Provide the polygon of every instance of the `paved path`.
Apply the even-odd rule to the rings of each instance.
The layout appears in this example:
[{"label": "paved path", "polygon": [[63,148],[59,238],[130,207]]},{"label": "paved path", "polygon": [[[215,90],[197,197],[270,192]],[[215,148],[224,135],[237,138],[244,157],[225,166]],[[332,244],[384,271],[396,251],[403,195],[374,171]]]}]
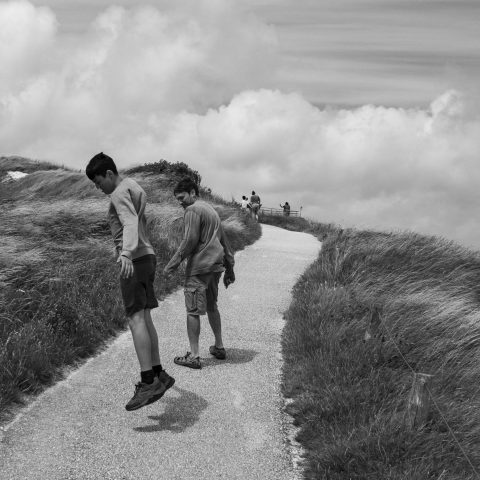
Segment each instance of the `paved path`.
[{"label": "paved path", "polygon": [[190,479],[293,480],[295,475],[284,438],[279,387],[281,362],[280,335],[283,324],[282,315],[289,305],[291,288],[298,277],[317,256],[321,245],[313,236],[262,225],[263,235],[259,241],[236,255],[236,283],[226,291],[221,285],[219,305],[223,320],[228,359],[222,362],[209,356],[208,349],[213,339],[206,319],[202,320],[201,351],[204,369],[192,370],[173,364],[173,357],[187,350],[183,293],[179,291],[169,296],[155,312],[154,320],[160,335],[162,361],[168,372],[176,378],[176,384],[160,401],[133,412],[125,412],[124,405],[133,393],[133,385],[137,375],[137,365],[129,332],[120,335],[109,348],[43,394],[6,430],[0,443],[0,479],[82,480],[86,479],[185,480]]}]

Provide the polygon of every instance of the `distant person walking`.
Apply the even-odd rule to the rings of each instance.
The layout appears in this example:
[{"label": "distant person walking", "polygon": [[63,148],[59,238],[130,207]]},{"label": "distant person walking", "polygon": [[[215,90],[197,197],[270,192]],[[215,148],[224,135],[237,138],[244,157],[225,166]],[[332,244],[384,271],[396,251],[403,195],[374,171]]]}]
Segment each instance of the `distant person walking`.
[{"label": "distant person walking", "polygon": [[249,207],[249,202],[246,196],[242,196],[241,207],[242,210],[246,212]]},{"label": "distant person walking", "polygon": [[147,223],[145,215],[146,201],[145,191],[132,179],[120,177],[113,159],[102,152],[91,158],[86,168],[86,174],[103,193],[110,196],[110,204],[108,218],[118,257],[117,262],[120,266],[120,286],[126,313],[141,371],[140,373],[141,381],[136,384],[134,395],[125,407],[128,411],[135,410],[158,400],[162,397],[166,390],[173,386],[175,380],[163,370],[160,360],[157,333],[152,321],[150,310],[159,306],[153,288],[156,266],[156,256],[147,235]]},{"label": "distant person walking", "polygon": [[258,221],[258,213],[260,209],[261,205],[261,201],[259,196],[254,192],[256,191],[252,191],[252,196],[251,194],[250,201],[252,218],[253,218]]},{"label": "distant person walking", "polygon": [[283,211],[284,216],[290,216],[290,206],[288,202],[284,202],[286,203],[282,206],[280,203],[280,207],[284,210]]},{"label": "distant person walking", "polygon": [[184,294],[187,313],[187,330],[190,346],[190,350],[183,356],[175,357],[174,361],[176,364],[200,370],[201,366],[199,351],[200,316],[207,314],[209,322],[215,338],[215,343],[209,349],[210,354],[221,360],[226,359],[226,351],[223,344],[221,318],[217,306],[218,286],[221,275],[225,271],[223,282],[226,288],[235,281],[234,268],[234,258],[221,224],[220,217],[211,204],[198,199],[199,192],[197,184],[191,178],[186,178],[177,183],[174,189],[174,195],[184,209],[184,234],[182,242],[176,252],[166,266],[164,272],[168,275],[177,268],[183,260],[187,259],[185,274]]}]

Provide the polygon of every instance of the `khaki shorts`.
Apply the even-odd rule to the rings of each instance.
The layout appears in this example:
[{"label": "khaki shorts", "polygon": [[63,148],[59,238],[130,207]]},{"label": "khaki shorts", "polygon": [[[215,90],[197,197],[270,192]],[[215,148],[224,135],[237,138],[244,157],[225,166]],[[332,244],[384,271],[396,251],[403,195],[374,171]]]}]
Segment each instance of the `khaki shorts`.
[{"label": "khaki shorts", "polygon": [[190,276],[186,278],[184,290],[186,310],[188,314],[197,315],[204,315],[208,312],[213,312],[217,310],[218,286],[222,273],[220,272],[211,272],[206,274]]}]

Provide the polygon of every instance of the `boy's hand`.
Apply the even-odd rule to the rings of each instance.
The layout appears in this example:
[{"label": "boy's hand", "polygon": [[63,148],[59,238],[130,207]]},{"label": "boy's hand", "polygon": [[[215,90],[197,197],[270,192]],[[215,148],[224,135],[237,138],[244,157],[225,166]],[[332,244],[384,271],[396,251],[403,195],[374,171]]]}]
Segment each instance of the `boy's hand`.
[{"label": "boy's hand", "polygon": [[133,266],[133,262],[127,257],[120,255],[116,263],[121,262],[121,266],[120,275],[123,278],[129,278],[133,276],[134,271]]},{"label": "boy's hand", "polygon": [[223,282],[225,286],[225,288],[228,288],[229,285],[235,282],[235,275],[233,269],[229,270],[228,270],[224,273]]}]

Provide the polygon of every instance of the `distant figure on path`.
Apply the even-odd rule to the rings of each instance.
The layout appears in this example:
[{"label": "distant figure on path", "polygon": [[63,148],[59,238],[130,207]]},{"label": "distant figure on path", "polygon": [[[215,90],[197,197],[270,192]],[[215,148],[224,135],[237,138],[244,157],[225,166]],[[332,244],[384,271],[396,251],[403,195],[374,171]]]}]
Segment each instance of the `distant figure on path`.
[{"label": "distant figure on path", "polygon": [[250,198],[251,210],[252,218],[253,218],[258,221],[258,213],[260,209],[261,205],[261,201],[259,196],[254,192],[256,191],[252,191],[252,194]]},{"label": "distant figure on path", "polygon": [[153,288],[156,266],[156,256],[147,235],[147,223],[145,215],[146,201],[145,191],[132,179],[120,177],[113,159],[102,152],[91,158],[86,168],[86,174],[102,192],[111,197],[108,218],[118,257],[117,262],[120,266],[120,286],[126,313],[141,371],[140,373],[141,381],[136,384],[135,393],[125,408],[129,411],[138,409],[160,399],[168,388],[176,381],[163,370],[160,360],[157,332],[152,321],[150,310],[159,306]]},{"label": "distant figure on path", "polygon": [[249,207],[249,202],[246,196],[242,196],[241,207],[242,210],[246,212]]},{"label": "distant figure on path", "polygon": [[222,337],[221,318],[217,306],[218,286],[221,275],[225,271],[223,282],[226,288],[235,281],[234,268],[234,258],[221,224],[220,217],[213,207],[207,202],[197,199],[199,192],[197,184],[191,178],[185,178],[179,182],[174,189],[174,195],[184,209],[184,237],[178,249],[164,269],[165,274],[169,274],[179,266],[183,260],[187,259],[185,278],[184,291],[187,314],[187,332],[191,349],[185,355],[173,358],[176,364],[196,369],[201,369],[199,352],[200,316],[207,314],[209,322],[215,338],[215,344],[210,346],[209,353],[219,359],[226,359],[226,354]]},{"label": "distant figure on path", "polygon": [[286,203],[282,206],[280,203],[280,206],[283,210],[284,212],[282,213],[286,216],[289,216],[290,214],[290,206],[288,202],[284,202]]}]

